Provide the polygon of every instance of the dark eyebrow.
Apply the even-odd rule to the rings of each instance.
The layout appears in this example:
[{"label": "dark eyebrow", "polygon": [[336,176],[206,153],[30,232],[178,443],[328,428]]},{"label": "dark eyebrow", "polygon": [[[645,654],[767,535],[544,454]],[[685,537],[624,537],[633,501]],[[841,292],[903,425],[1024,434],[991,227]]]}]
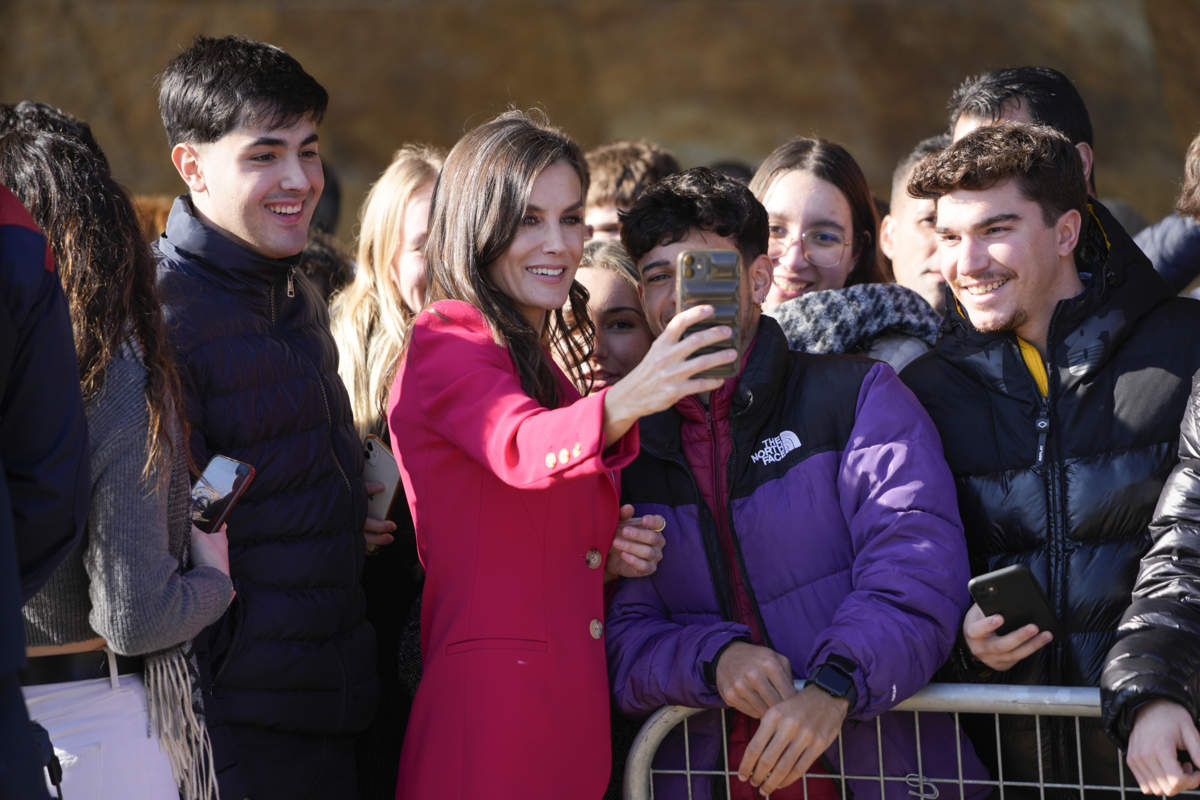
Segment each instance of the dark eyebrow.
[{"label": "dark eyebrow", "polygon": [[981,228],[988,227],[1001,222],[1021,221],[1022,217],[1019,213],[1009,213],[999,214],[989,217],[979,223],[974,227]]},{"label": "dark eyebrow", "polygon": [[[579,210],[583,205],[583,200],[581,200],[564,209],[564,213]],[[544,213],[544,209],[532,203],[527,205],[526,212],[532,211]]]},{"label": "dark eyebrow", "polygon": [[641,271],[643,275],[647,272],[653,269],[669,266],[671,262],[666,259],[661,259],[649,263],[644,266]]},{"label": "dark eyebrow", "polygon": [[616,306],[604,308],[600,311],[605,314],[614,314],[628,311],[637,313],[638,314],[642,314],[643,312],[641,308],[636,308],[628,306]]},{"label": "dark eyebrow", "polygon": [[[258,138],[249,144],[248,147],[284,147],[288,143],[283,139],[278,137],[264,136]],[[301,147],[314,143],[318,141],[318,135],[314,132],[304,139],[300,144]]]},{"label": "dark eyebrow", "polygon": [[828,219],[818,219],[810,224],[808,227],[825,227],[834,228],[840,231],[844,231],[845,227],[836,221]]},{"label": "dark eyebrow", "polygon": [[[975,224],[971,227],[975,229],[979,229],[986,228],[1001,222],[1011,222],[1020,221],[1024,218],[1018,213],[1011,212],[991,216]],[[944,226],[939,225],[935,227],[935,232],[940,235],[950,233],[950,229]]]}]

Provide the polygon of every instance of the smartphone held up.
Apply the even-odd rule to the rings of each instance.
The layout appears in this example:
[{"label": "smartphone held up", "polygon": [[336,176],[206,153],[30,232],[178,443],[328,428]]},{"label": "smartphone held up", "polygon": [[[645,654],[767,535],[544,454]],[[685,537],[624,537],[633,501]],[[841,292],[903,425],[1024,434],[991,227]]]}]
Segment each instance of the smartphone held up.
[{"label": "smartphone held up", "polygon": [[205,533],[212,533],[223,525],[236,502],[253,479],[256,470],[250,465],[222,455],[215,455],[193,486],[191,493],[191,521],[194,526]]},{"label": "smartphone held up", "polygon": [[[676,310],[680,312],[698,305],[712,305],[714,315],[704,322],[690,327],[684,332],[684,338],[698,331],[721,325],[728,326],[732,332],[732,339],[698,349],[691,358],[736,347],[739,340],[738,332],[740,283],[742,274],[741,256],[736,250],[714,249],[688,249],[678,253],[676,275]],[[737,374],[741,352],[739,358],[731,362],[697,373],[696,377],[730,378]]]}]

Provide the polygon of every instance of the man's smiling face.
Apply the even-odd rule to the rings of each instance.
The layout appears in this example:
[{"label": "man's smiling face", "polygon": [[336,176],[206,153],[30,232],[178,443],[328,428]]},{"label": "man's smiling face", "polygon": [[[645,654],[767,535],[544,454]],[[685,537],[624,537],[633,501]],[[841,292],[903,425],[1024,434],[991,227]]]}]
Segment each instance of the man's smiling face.
[{"label": "man's smiling face", "polygon": [[270,258],[283,258],[297,255],[306,244],[309,223],[325,183],[317,143],[316,125],[310,117],[303,117],[289,125],[272,129],[242,125],[213,142],[177,147],[191,147],[198,168],[195,178],[189,181],[193,203],[205,220],[239,243],[258,254]]},{"label": "man's smiling face", "polygon": [[974,327],[983,332],[1011,330],[1024,339],[1036,343],[1045,341],[1051,316],[1059,300],[1074,296],[1081,288],[1072,255],[1078,235],[1078,212],[1069,211],[1047,226],[1039,204],[1022,196],[1017,180],[1011,178],[986,190],[954,190],[937,200],[938,257],[942,273]]}]

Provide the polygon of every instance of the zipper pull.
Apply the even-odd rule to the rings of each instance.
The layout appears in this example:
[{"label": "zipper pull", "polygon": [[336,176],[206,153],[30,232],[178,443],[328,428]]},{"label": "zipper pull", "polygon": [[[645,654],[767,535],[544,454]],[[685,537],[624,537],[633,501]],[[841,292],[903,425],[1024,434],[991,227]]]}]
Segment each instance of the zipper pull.
[{"label": "zipper pull", "polygon": [[290,268],[287,273],[286,293],[288,298],[294,298],[295,294],[294,290],[293,275],[295,268]]},{"label": "zipper pull", "polygon": [[1038,432],[1038,439],[1036,465],[1041,466],[1044,462],[1048,430],[1050,426],[1048,415],[1048,410],[1043,407],[1035,423],[1035,427]]}]

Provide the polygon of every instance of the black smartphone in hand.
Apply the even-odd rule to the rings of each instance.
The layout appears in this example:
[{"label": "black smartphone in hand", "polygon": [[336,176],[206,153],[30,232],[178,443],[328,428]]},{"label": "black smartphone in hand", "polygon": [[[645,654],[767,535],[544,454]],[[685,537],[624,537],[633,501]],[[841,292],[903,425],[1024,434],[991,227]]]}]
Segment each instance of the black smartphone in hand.
[{"label": "black smartphone in hand", "polygon": [[192,487],[191,496],[191,523],[205,533],[212,533],[221,527],[236,502],[254,477],[255,471],[251,465],[222,455],[216,455],[211,460],[200,477]]},{"label": "black smartphone in hand", "polygon": [[1034,576],[1025,565],[1018,564],[1006,567],[975,577],[968,582],[968,589],[975,602],[986,615],[1000,614],[1004,619],[1004,624],[996,631],[997,635],[1003,635],[1033,622],[1040,630],[1048,630],[1058,638],[1058,622]]}]

